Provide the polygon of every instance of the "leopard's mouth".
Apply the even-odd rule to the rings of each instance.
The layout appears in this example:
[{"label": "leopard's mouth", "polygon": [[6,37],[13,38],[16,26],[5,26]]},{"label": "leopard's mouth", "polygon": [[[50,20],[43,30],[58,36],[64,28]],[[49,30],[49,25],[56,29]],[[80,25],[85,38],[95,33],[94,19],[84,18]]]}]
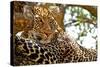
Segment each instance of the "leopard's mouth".
[{"label": "leopard's mouth", "polygon": [[41,36],[36,36],[37,40],[40,40],[38,41],[42,40],[42,37]]},{"label": "leopard's mouth", "polygon": [[50,42],[52,38],[52,33],[50,32],[43,32],[42,30],[42,33],[38,33],[35,35],[36,39],[37,40],[41,43],[45,43],[43,44],[47,43],[51,43]]}]

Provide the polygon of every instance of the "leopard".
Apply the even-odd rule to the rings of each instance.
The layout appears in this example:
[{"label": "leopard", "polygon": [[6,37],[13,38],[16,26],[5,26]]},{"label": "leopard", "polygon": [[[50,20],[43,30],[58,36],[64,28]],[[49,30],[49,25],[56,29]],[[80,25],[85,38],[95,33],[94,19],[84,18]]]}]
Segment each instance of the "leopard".
[{"label": "leopard", "polygon": [[22,14],[25,19],[30,21],[31,28],[28,29],[29,26],[27,26],[27,30],[23,30],[17,33],[15,37],[15,55],[14,64],[17,65],[29,65],[34,64],[32,65],[43,64],[49,64],[64,63],[77,62],[81,62],[96,61],[97,59],[97,51],[94,49],[88,49],[78,44],[74,38],[70,36],[71,35],[66,32],[64,32],[62,28],[59,25],[55,19],[50,11],[46,7],[40,6],[39,5],[33,6],[25,5],[24,7],[23,5],[23,10]]}]

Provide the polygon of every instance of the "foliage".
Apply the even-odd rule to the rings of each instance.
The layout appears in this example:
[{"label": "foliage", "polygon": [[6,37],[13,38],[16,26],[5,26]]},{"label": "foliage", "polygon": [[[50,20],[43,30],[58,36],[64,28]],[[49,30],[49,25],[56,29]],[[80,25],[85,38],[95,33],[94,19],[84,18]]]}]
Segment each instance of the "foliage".
[{"label": "foliage", "polygon": [[65,13],[64,22],[65,30],[69,30],[67,31],[75,38],[76,38],[78,43],[86,47],[96,48],[97,42],[97,17],[93,15],[87,10],[79,6],[67,6],[66,11],[65,9]]}]

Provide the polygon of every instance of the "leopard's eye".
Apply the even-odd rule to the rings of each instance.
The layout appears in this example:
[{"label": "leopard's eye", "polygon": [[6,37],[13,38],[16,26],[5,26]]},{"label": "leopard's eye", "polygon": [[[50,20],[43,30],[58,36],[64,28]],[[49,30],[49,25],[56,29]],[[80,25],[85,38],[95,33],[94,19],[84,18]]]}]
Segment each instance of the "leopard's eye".
[{"label": "leopard's eye", "polygon": [[51,21],[50,23],[52,23]]},{"label": "leopard's eye", "polygon": [[42,19],[40,19],[40,22],[42,22]]}]

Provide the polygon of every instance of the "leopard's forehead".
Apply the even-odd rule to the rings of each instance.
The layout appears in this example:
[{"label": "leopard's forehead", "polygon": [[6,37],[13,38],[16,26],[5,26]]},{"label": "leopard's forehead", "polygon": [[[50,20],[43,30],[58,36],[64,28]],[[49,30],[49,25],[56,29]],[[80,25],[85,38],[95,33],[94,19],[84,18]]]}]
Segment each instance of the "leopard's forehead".
[{"label": "leopard's forehead", "polygon": [[34,6],[34,13],[41,16],[48,16],[49,12],[48,9],[47,9],[44,7],[38,6]]}]

